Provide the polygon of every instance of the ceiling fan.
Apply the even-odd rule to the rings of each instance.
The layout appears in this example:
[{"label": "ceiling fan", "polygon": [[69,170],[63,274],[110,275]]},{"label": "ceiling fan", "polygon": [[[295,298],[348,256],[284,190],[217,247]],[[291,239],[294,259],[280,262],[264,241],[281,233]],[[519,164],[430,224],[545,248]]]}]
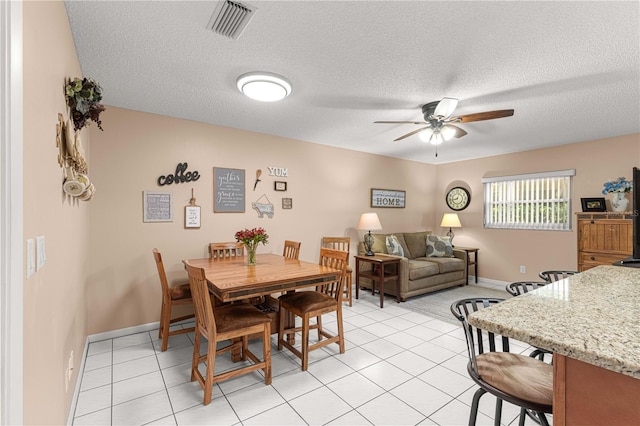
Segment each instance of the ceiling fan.
[{"label": "ceiling fan", "polygon": [[467,134],[466,131],[451,123],[464,123],[488,120],[512,116],[515,113],[513,109],[489,111],[452,117],[452,115],[458,103],[458,99],[445,97],[440,101],[436,101],[428,103],[422,106],[422,110],[425,121],[376,121],[373,123],[392,124],[415,124],[424,126],[397,138],[393,141],[398,141],[404,139],[417,133],[422,141],[437,145],[454,137],[459,138]]}]

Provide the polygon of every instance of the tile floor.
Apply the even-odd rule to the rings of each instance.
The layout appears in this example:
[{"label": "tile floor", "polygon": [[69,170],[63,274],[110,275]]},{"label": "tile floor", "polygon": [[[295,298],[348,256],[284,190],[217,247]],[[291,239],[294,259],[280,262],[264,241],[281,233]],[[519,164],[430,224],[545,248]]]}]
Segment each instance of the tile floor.
[{"label": "tile floor", "polygon": [[[467,425],[473,393],[477,388],[466,372],[467,357],[463,332],[460,327],[405,309],[388,297],[383,310],[378,307],[379,298],[366,293],[343,311],[347,352],[340,354],[336,344],[311,352],[308,372],[300,371],[300,361],[285,349],[279,352],[272,335],[272,385],[266,386],[260,371],[214,385],[213,400],[207,407],[202,405],[203,393],[197,382],[190,382],[190,367],[193,345],[193,333],[170,337],[168,351],[161,352],[156,330],[90,343],[73,418],[74,425],[338,425]],[[492,425],[495,399],[486,393],[481,400],[477,425]],[[519,408],[505,402],[502,419],[503,425],[517,425]],[[229,368],[231,362],[227,354],[216,361],[216,372]],[[251,345],[253,352],[261,355],[261,345],[259,339]],[[522,353],[531,350],[527,345],[514,343]],[[336,330],[334,322],[323,320],[326,328]],[[527,425],[535,424],[530,418]]]}]

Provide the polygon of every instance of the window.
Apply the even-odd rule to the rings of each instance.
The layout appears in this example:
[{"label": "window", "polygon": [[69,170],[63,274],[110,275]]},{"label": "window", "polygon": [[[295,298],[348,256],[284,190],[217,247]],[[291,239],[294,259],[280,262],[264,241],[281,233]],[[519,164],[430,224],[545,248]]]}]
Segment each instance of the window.
[{"label": "window", "polygon": [[483,178],[484,190],[484,228],[526,229],[541,230],[571,230],[571,177],[575,175],[575,169],[551,172],[499,177]]}]

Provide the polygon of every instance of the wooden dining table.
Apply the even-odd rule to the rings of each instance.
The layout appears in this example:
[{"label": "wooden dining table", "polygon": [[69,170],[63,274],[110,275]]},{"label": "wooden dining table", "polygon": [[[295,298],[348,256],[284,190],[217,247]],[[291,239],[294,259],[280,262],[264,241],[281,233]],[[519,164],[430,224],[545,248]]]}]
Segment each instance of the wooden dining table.
[{"label": "wooden dining table", "polygon": [[318,264],[289,258],[275,254],[256,254],[256,265],[247,265],[247,256],[218,260],[209,258],[191,259],[185,260],[191,265],[204,269],[210,292],[222,302],[228,302],[269,295],[274,293],[292,291],[336,280],[340,274],[339,270]]}]

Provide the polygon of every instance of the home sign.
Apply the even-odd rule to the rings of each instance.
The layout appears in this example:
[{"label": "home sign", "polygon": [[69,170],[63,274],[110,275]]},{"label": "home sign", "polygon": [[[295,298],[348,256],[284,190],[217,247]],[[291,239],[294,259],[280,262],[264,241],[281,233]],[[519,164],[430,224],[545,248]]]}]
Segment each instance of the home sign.
[{"label": "home sign", "polygon": [[179,183],[192,182],[198,180],[200,176],[198,171],[186,171],[188,167],[188,163],[184,162],[177,165],[174,174],[163,175],[157,178],[157,182],[159,186],[169,185],[173,183]]}]

